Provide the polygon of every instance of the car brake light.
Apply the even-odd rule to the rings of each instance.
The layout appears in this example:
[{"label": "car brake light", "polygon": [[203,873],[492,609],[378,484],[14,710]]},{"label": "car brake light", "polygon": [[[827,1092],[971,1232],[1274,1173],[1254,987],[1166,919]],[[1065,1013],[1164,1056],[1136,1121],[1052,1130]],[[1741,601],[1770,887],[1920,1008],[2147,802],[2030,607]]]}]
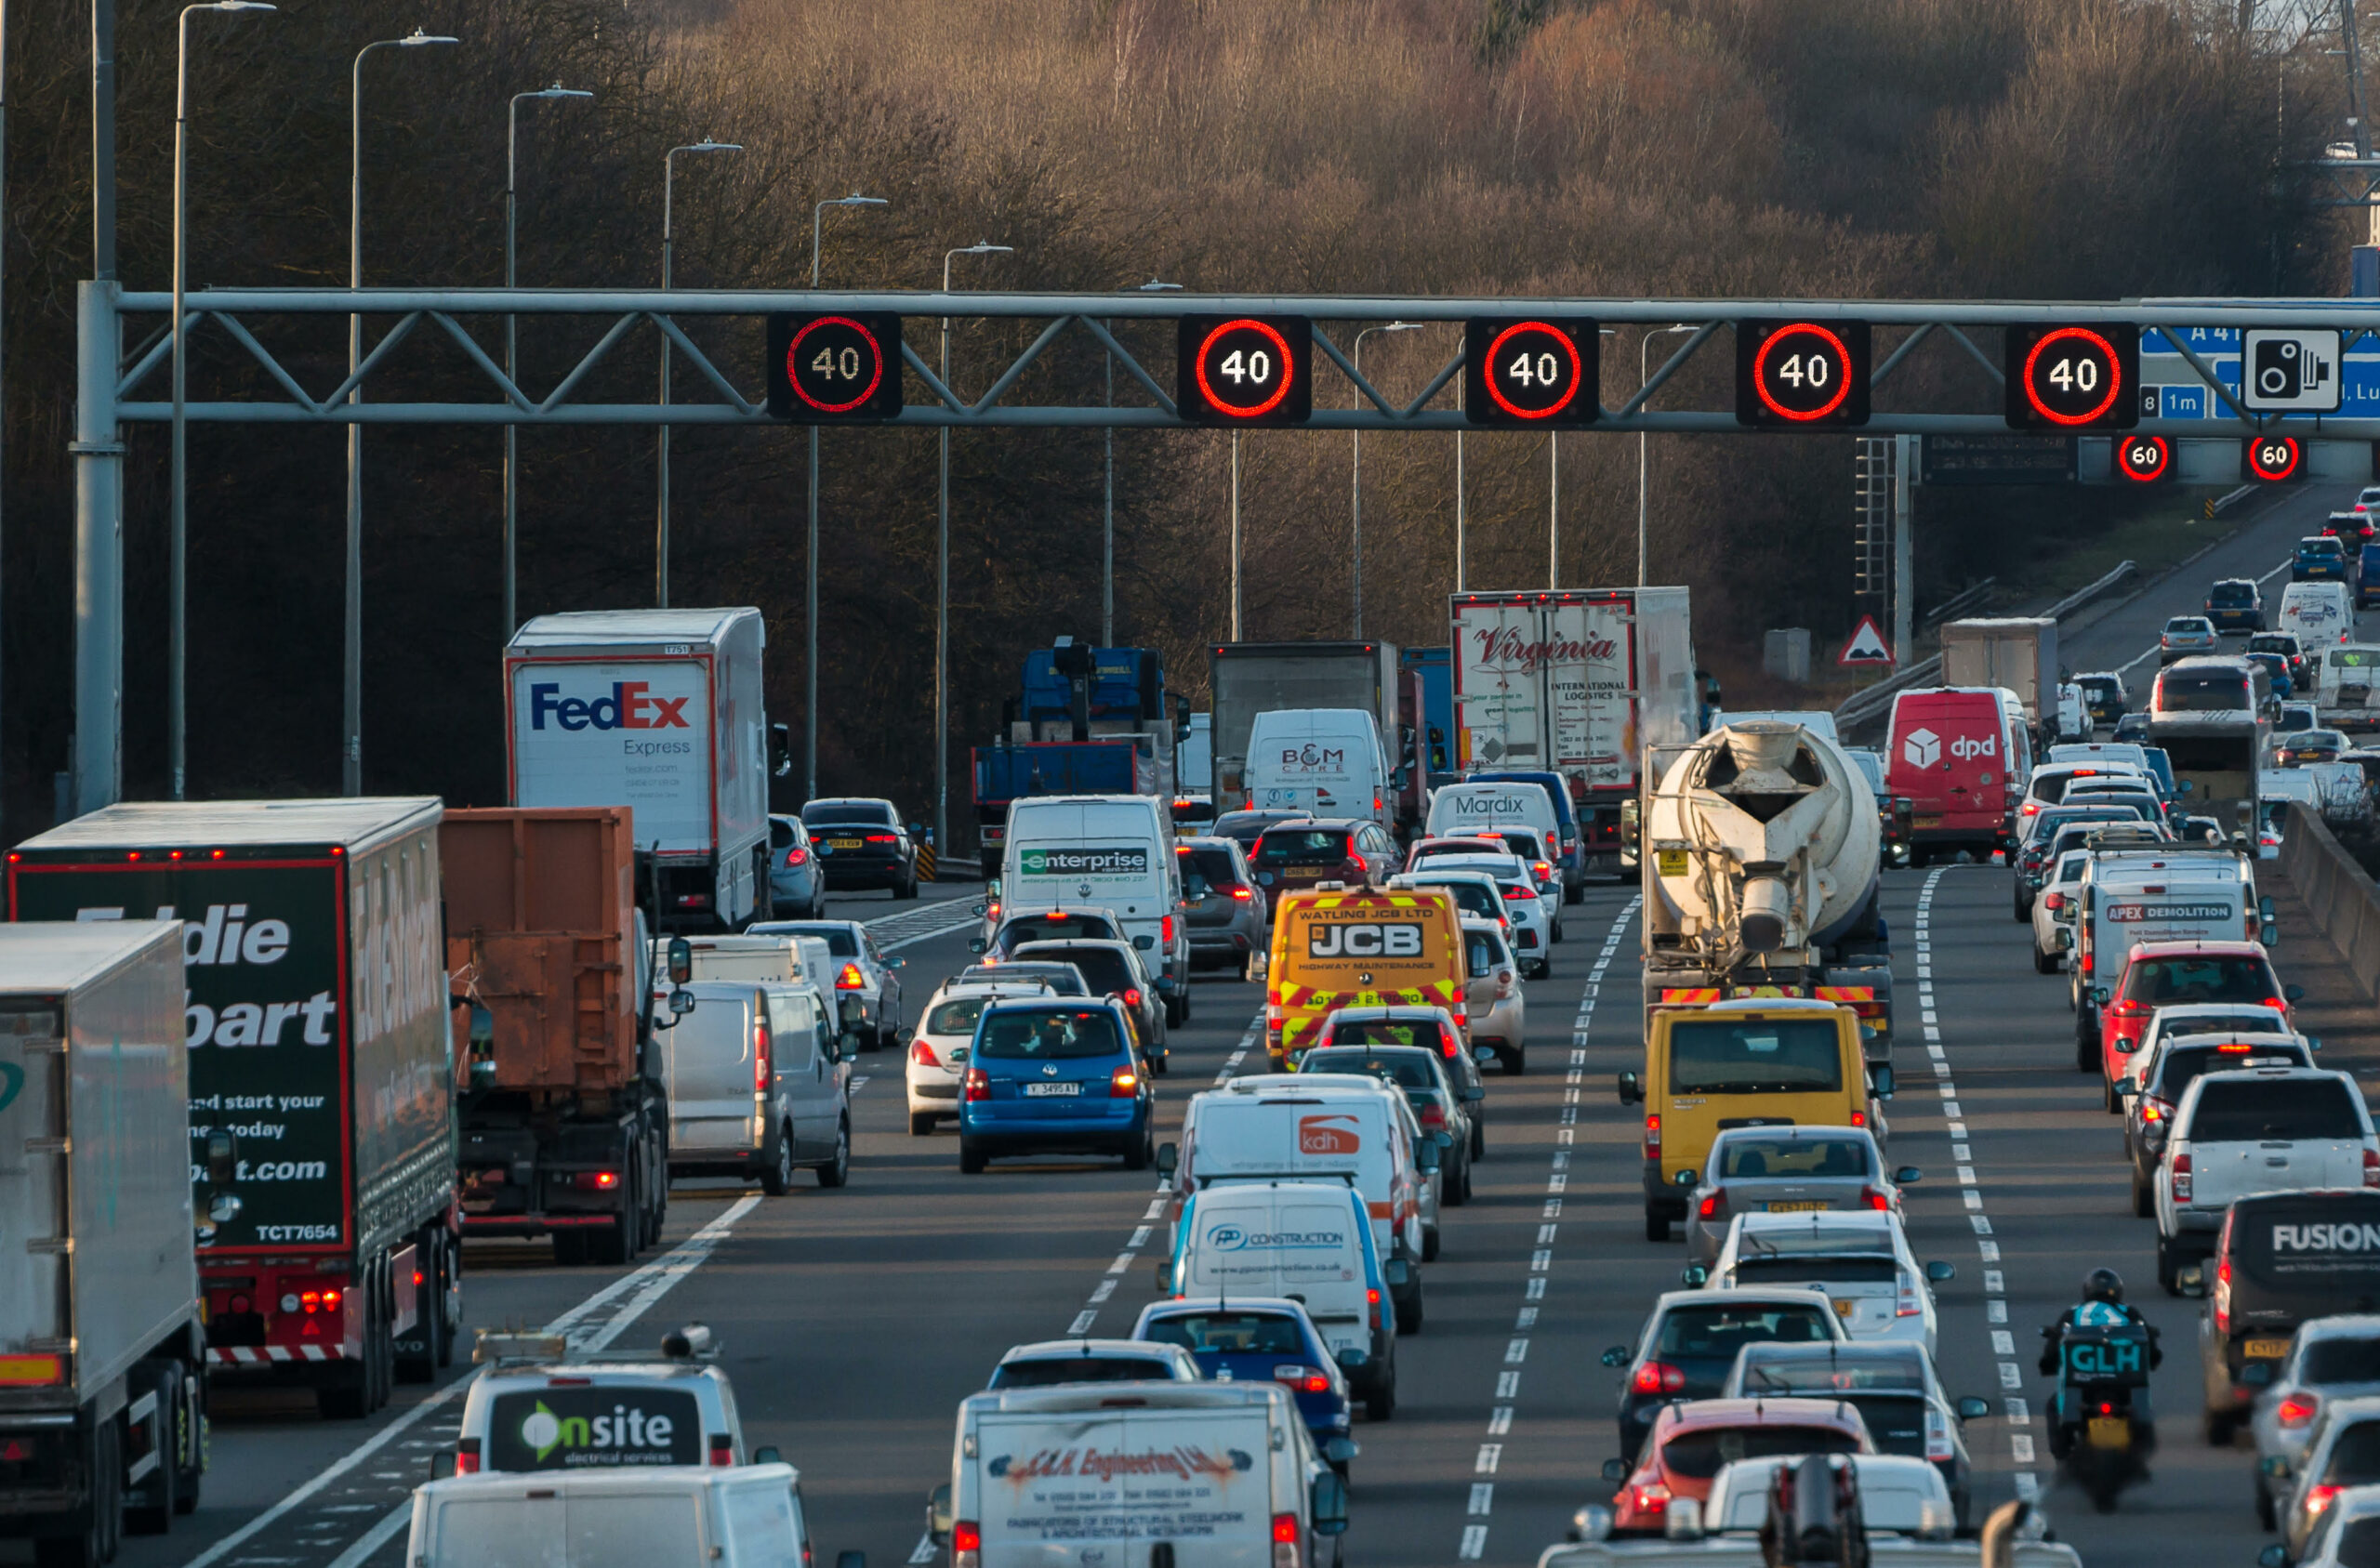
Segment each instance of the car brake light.
[{"label": "car brake light", "polygon": [[1649,1514],[1665,1514],[1667,1505],[1673,1495],[1670,1488],[1659,1482],[1649,1482],[1633,1488],[1633,1508],[1639,1516]]},{"label": "car brake light", "polygon": [[2062,909],[2066,903],[2065,894],[2058,892],[2053,892],[2045,895],[2043,902],[2045,909],[2054,914]]},{"label": "car brake light", "polygon": [[1923,1315],[1923,1307],[1912,1277],[1905,1272],[1898,1274],[1898,1292],[1896,1310],[1896,1317],[1911,1317]]},{"label": "car brake light", "polygon": [[1115,1068],[1111,1077],[1110,1098],[1131,1098],[1136,1094],[1139,1083],[1138,1074],[1133,1067],[1128,1065]]},{"label": "car brake light", "polygon": [[1160,926],[1160,942],[1169,946],[1173,939],[1173,917],[1169,915],[1161,917]]},{"label": "car brake light", "polygon": [[[1426,1102],[1420,1107],[1418,1121],[1421,1127],[1442,1130],[1446,1125],[1446,1116],[1443,1108],[1435,1102]],[[2371,1160],[2379,1156],[2372,1156],[2367,1151],[2367,1166],[2369,1169]]]},{"label": "car brake light", "polygon": [[865,842],[871,844],[897,844],[899,840],[896,836],[886,834],[869,834],[865,837]]},{"label": "car brake light", "polygon": [[1726,1215],[1728,1201],[1726,1190],[1721,1188],[1700,1200],[1698,1209],[1699,1218],[1705,1220],[1720,1219]]},{"label": "car brake light", "polygon": [[913,1041],[910,1053],[910,1061],[913,1064],[929,1067],[939,1067],[941,1062],[928,1041],[920,1037]]},{"label": "car brake light", "polygon": [[1231,889],[1231,896],[1236,900],[1245,902],[1253,900],[1253,890],[1243,885],[1235,885]]},{"label": "car brake light", "polygon": [[971,1067],[964,1075],[962,1094],[965,1101],[987,1101],[991,1100],[988,1075],[985,1070],[979,1067]]},{"label": "car brake light", "polygon": [[2173,1103],[2162,1100],[2143,1098],[2141,1115],[2144,1123],[2162,1120],[2172,1113]]},{"label": "car brake light", "polygon": [[2324,1511],[2341,1489],[2337,1484],[2321,1484],[2308,1487],[2304,1501],[2305,1510],[2309,1518],[2316,1517]]},{"label": "car brake light", "polygon": [[2173,1155],[2170,1167],[2174,1201],[2179,1205],[2192,1202],[2193,1179],[2191,1156],[2187,1152]]},{"label": "car brake light", "polygon": [[732,1466],[734,1462],[732,1445],[725,1434],[711,1433],[708,1453],[708,1463],[715,1467]]},{"label": "car brake light", "polygon": [[1929,1461],[1946,1462],[1955,1458],[1955,1451],[1947,1424],[1938,1415],[1929,1411],[1926,1416],[1926,1431],[1924,1456]]},{"label": "car brake light", "polygon": [[2276,1416],[2279,1426],[2294,1429],[2307,1426],[2320,1408],[2320,1396],[2310,1391],[2297,1391],[2284,1397],[2277,1406]]},{"label": "car brake light", "polygon": [[1136,1008],[1142,1005],[1143,995],[1137,987],[1129,987],[1122,993],[1122,998],[1128,1006]]},{"label": "car brake light", "polygon": [[1866,1186],[1861,1189],[1861,1203],[1871,1210],[1884,1211],[1889,1209],[1889,1201],[1884,1193],[1873,1186]]},{"label": "car brake light", "polygon": [[1684,1370],[1673,1364],[1650,1361],[1639,1364],[1633,1377],[1632,1385],[1633,1391],[1641,1394],[1678,1393],[1684,1391],[1686,1381]]},{"label": "car brake light", "polygon": [[1644,1140],[1644,1153],[1646,1159],[1658,1159],[1661,1153],[1662,1140],[1660,1116],[1657,1113],[1649,1113],[1646,1118]]},{"label": "car brake light", "polygon": [[2367,1147],[2362,1153],[2362,1183],[2365,1188],[2380,1187],[2380,1153]]},{"label": "car brake light", "polygon": [[1299,1518],[1295,1512],[1274,1514],[1272,1521],[1272,1568],[1300,1568],[1299,1533]]},{"label": "car brake light", "polygon": [[770,1048],[771,1042],[769,1031],[765,1021],[755,1025],[753,1040],[754,1062],[754,1087],[756,1094],[766,1094],[772,1086],[773,1076]]},{"label": "car brake light", "polygon": [[1442,1023],[1439,1029],[1442,1055],[1449,1059],[1458,1058],[1461,1048],[1460,1040],[1452,1029]]},{"label": "car brake light", "polygon": [[1534,874],[1540,879],[1550,879],[1553,874],[1553,868],[1550,863],[1540,861],[1533,863]]},{"label": "car brake light", "polygon": [[573,1184],[576,1189],[584,1191],[612,1191],[618,1187],[620,1179],[617,1171],[584,1171],[574,1174]]},{"label": "car brake light", "polygon": [[836,985],[839,990],[853,990],[863,989],[865,985],[864,976],[856,964],[847,962],[841,968],[837,977]]},{"label": "car brake light", "polygon": [[789,868],[798,867],[807,863],[809,852],[805,847],[796,845],[788,849],[786,856],[785,864]]},{"label": "car brake light", "polygon": [[981,1551],[981,1533],[979,1524],[971,1521],[957,1521],[952,1529],[953,1568],[980,1568]]},{"label": "car brake light", "polygon": [[1855,1127],[1863,1127],[1866,1123],[1866,1113],[1862,1110],[1855,1109],[1850,1113],[1850,1125]]},{"label": "car brake light", "polygon": [[1513,970],[1500,969],[1496,976],[1496,997],[1502,998],[1510,995],[1514,978]]},{"label": "car brake light", "polygon": [[1503,896],[1506,902],[1526,901],[1533,901],[1538,897],[1537,893],[1527,886],[1516,886],[1504,891]]}]

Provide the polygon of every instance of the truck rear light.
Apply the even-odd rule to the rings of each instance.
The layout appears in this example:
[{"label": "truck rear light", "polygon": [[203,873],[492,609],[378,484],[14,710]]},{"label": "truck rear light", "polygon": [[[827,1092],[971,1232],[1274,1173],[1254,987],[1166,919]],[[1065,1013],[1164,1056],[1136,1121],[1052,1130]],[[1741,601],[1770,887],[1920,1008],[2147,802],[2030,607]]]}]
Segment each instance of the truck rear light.
[{"label": "truck rear light", "polygon": [[[619,1174],[615,1171],[584,1171],[574,1174],[573,1184],[579,1191],[611,1191],[618,1188],[620,1181]],[[416,1285],[421,1281],[416,1277]]]},{"label": "truck rear light", "polygon": [[57,1354],[0,1356],[0,1387],[23,1387],[57,1385],[65,1382],[65,1357]]},{"label": "truck rear light", "polygon": [[964,1080],[962,1094],[965,1101],[987,1101],[991,1100],[988,1075],[984,1069],[977,1067],[968,1069]]},{"label": "truck rear light", "polygon": [[708,1464],[714,1467],[728,1467],[734,1464],[732,1441],[727,1433],[713,1433],[709,1435],[708,1451]]},{"label": "truck rear light", "polygon": [[2174,1201],[2178,1204],[2191,1203],[2194,1184],[2191,1156],[2185,1152],[2172,1156],[2170,1170]]},{"label": "truck rear light", "polygon": [[865,978],[856,964],[847,962],[839,972],[836,982],[837,990],[857,990],[865,988]]},{"label": "truck rear light", "polygon": [[1128,1065],[1116,1068],[1111,1076],[1110,1098],[1131,1098],[1136,1095],[1140,1080],[1135,1069]]},{"label": "truck rear light", "polygon": [[1160,926],[1160,941],[1169,947],[1174,937],[1174,920],[1173,916],[1168,915],[1161,917]]},{"label": "truck rear light", "polygon": [[1283,1513],[1272,1516],[1273,1541],[1271,1561],[1272,1568],[1301,1568],[1301,1558],[1298,1541],[1298,1514]]},{"label": "truck rear light", "polygon": [[674,901],[677,907],[683,909],[708,909],[711,905],[711,898],[708,893],[692,892],[678,895]]},{"label": "truck rear light", "polygon": [[1686,1378],[1682,1367],[1649,1360],[1640,1364],[1633,1375],[1632,1390],[1636,1393],[1649,1395],[1682,1392],[1686,1385]]},{"label": "truck rear light", "polygon": [[928,1041],[921,1037],[913,1040],[909,1059],[913,1065],[939,1068],[941,1063]]},{"label": "truck rear light", "polygon": [[1644,1141],[1644,1153],[1646,1160],[1658,1159],[1661,1153],[1662,1140],[1660,1118],[1657,1113],[1646,1116]]}]

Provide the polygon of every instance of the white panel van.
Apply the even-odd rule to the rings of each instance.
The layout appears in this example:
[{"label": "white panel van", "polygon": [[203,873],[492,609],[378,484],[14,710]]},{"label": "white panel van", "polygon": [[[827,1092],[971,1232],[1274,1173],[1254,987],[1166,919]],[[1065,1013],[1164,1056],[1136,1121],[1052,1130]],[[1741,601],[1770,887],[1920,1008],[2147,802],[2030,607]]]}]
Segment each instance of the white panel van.
[{"label": "white panel van", "polygon": [[1311,708],[1259,712],[1251,727],[1244,774],[1250,810],[1301,810],[1317,817],[1363,819],[1389,824],[1394,813],[1394,789],[1376,719],[1365,709]]},{"label": "white panel van", "polygon": [[1140,953],[1164,997],[1169,1026],[1190,1020],[1189,950],[1186,906],[1168,799],[1135,795],[1036,797],[1017,799],[1009,807],[1001,892],[1004,915],[1012,918],[1051,909],[1104,909]]}]

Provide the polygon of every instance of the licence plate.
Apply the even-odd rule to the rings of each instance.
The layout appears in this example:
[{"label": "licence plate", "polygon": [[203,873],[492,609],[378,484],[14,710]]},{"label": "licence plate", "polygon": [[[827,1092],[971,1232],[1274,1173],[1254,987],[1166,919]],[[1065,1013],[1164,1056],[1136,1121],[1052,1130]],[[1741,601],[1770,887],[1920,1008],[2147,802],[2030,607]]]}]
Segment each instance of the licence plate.
[{"label": "licence plate", "polygon": [[2278,1360],[2287,1357],[2290,1342],[2287,1338],[2251,1338],[2243,1342],[2243,1357],[2255,1360]]},{"label": "licence plate", "polygon": [[2129,1419],[2111,1417],[2093,1417],[2087,1421],[2085,1437],[2089,1445],[2096,1448],[2124,1448],[2130,1445],[2131,1434]]},{"label": "licence plate", "polygon": [[1920,815],[1913,818],[1913,826],[1917,828],[1937,828],[1940,826],[1943,819],[1938,815]]},{"label": "licence plate", "polygon": [[1824,1211],[1830,1207],[1825,1201],[1773,1201],[1766,1204],[1766,1212],[1776,1213]]},{"label": "licence plate", "polygon": [[1023,1086],[1023,1095],[1029,1098],[1045,1097],[1080,1096],[1082,1086],[1079,1081],[1063,1081],[1061,1082],[1029,1083]]},{"label": "licence plate", "polygon": [[858,850],[864,848],[864,840],[850,838],[835,838],[826,841],[828,848],[838,850]]}]

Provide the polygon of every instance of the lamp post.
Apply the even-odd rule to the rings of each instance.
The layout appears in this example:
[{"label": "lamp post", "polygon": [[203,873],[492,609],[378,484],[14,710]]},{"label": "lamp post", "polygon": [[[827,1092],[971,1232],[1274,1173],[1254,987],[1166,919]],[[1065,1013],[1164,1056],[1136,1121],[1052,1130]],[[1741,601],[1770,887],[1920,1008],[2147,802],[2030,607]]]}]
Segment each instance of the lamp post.
[{"label": "lamp post", "polygon": [[[1648,431],[1639,429],[1640,487],[1638,525],[1636,586],[1646,586],[1647,572]],[[1695,330],[1691,325],[1679,324],[1646,332],[1640,343],[1640,389],[1649,377],[1648,344],[1653,336],[1687,333]],[[1642,415],[1647,411],[1641,404],[1637,414]]]},{"label": "lamp post", "polygon": [[[1351,637],[1360,639],[1362,632],[1361,441],[1361,430],[1351,431],[1353,442],[1352,480],[1351,484],[1352,607]],[[1396,321],[1384,325],[1362,328],[1355,337],[1352,359],[1356,372],[1360,376],[1363,339],[1375,333],[1394,333],[1418,330],[1423,323]],[[1353,392],[1353,406],[1360,409],[1362,393],[1359,389]]]},{"label": "lamp post", "polygon": [[[949,850],[946,812],[948,787],[948,748],[947,656],[949,594],[948,565],[949,545],[948,495],[949,428],[945,425],[940,429],[937,573],[937,611],[934,692],[935,771],[934,851],[937,865]],[[1013,248],[980,241],[972,246],[954,248],[945,252],[942,291],[950,292],[952,260],[959,255],[1012,254]],[[945,387],[949,386],[949,317],[941,322],[940,375]]]},{"label": "lamp post", "polygon": [[[670,428],[665,415],[657,433],[657,477],[655,590],[656,609],[668,607],[668,561],[670,543]],[[666,291],[672,287],[674,158],[681,152],[698,153],[741,152],[741,144],[719,143],[707,135],[701,142],[671,148],[665,155],[665,204],[661,287]],[[659,402],[665,408],[670,402],[671,345],[666,334],[662,336],[659,376]]]},{"label": "lamp post", "polygon": [[[502,486],[504,510],[502,553],[502,597],[503,638],[508,644],[518,625],[516,603],[517,489],[517,425],[506,424]],[[564,88],[558,81],[547,88],[512,95],[509,103],[505,209],[505,288],[516,287],[516,198],[518,109],[524,100],[591,99],[592,92]],[[508,312],[505,321],[505,374],[517,383],[515,316]]]},{"label": "lamp post", "polygon": [[[1113,511],[1114,489],[1114,429],[1112,423],[1104,428],[1104,487],[1103,522],[1102,646],[1114,646],[1114,533]],[[1152,278],[1147,282],[1123,291],[1143,293],[1179,292],[1183,285]],[[1105,404],[1113,408],[1113,350],[1104,350],[1104,355],[1105,373]],[[1114,325],[1112,318],[1106,324],[1112,335]]]},{"label": "lamp post", "polygon": [[[812,424],[808,432],[807,520],[806,561],[805,761],[804,802],[815,797],[817,775],[817,690],[819,546],[818,542],[819,449],[818,426]],[[820,284],[823,211],[829,207],[889,206],[887,200],[856,194],[822,201],[813,205],[812,290],[815,291]]]},{"label": "lamp post", "polygon": [[190,19],[194,12],[271,11],[277,7],[256,0],[208,0],[182,7],[178,23],[177,85],[173,177],[171,359],[172,421],[170,467],[168,758],[170,799],[186,798],[186,653],[187,633],[186,576],[186,188],[187,72]]},{"label": "lamp post", "polygon": [[[352,421],[348,425],[344,614],[342,793],[350,797],[361,795],[362,611],[362,424]],[[361,68],[371,52],[389,47],[411,48],[460,43],[456,37],[428,34],[418,27],[404,38],[369,43],[355,55],[351,73],[350,288],[362,289],[361,180]],[[364,400],[357,376],[362,361],[360,314],[350,314],[348,401],[351,405]]]}]

